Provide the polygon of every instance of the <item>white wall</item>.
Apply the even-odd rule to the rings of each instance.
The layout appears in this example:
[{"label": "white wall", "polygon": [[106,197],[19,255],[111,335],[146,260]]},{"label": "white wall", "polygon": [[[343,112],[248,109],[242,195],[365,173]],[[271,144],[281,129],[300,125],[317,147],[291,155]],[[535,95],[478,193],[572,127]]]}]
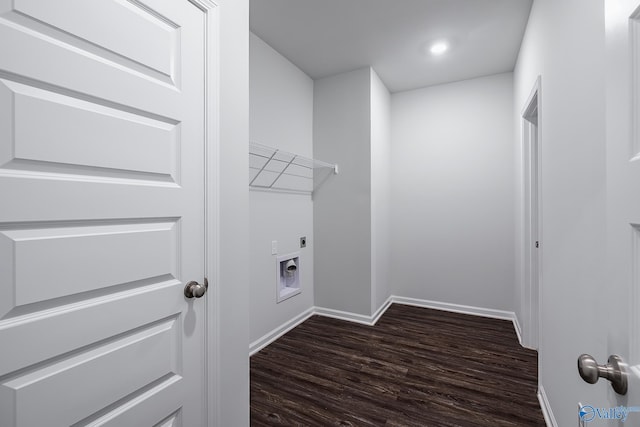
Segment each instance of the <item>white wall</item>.
[{"label": "white wall", "polygon": [[394,295],[502,310],[513,310],[514,236],[513,98],[512,73],[487,77],[393,94],[391,98],[392,159],[391,174],[391,275]]},{"label": "white wall", "polygon": [[340,174],[330,178],[314,193],[315,279],[315,305],[322,307],[365,315],[371,315],[371,130],[370,113],[371,76],[370,67],[314,81],[314,103],[313,144],[314,158],[325,161],[339,164]]},{"label": "white wall", "polygon": [[246,268],[246,261],[248,257],[249,231],[247,225],[249,221],[249,211],[247,179],[248,174],[249,102],[248,65],[249,53],[249,0],[219,0],[220,45],[219,148],[220,168],[218,172],[219,250],[219,271],[209,273],[218,280],[213,280],[207,298],[216,298],[213,315],[217,326],[216,330],[210,332],[212,337],[217,333],[220,346],[214,357],[219,384],[211,399],[218,418],[217,426],[249,426],[249,358],[248,354],[249,328],[249,274]]},{"label": "white wall", "polygon": [[[606,323],[602,318],[602,289],[607,283],[605,275],[605,166],[604,29],[604,1],[560,0],[535,0],[514,74],[516,137],[520,140],[520,113],[537,77],[541,74],[541,100],[540,123],[542,208],[541,259],[543,273],[541,283],[541,335],[539,351],[540,383],[546,393],[559,426],[576,425],[577,401],[605,406],[604,394],[610,389],[605,384],[589,385],[581,380],[576,371],[576,359],[583,352],[591,353],[601,364],[606,360]],[[516,153],[517,176],[521,175],[521,152]],[[521,270],[516,276],[521,283]],[[522,241],[519,233],[518,250]]]},{"label": "white wall", "polygon": [[370,118],[371,126],[371,258],[371,283],[372,303],[371,312],[375,313],[384,303],[391,294],[390,271],[390,163],[391,159],[390,96],[389,91],[373,69],[371,69],[371,94],[370,102],[371,114]]},{"label": "white wall", "polygon": [[[250,283],[250,342],[254,341],[312,307],[314,295],[313,278],[313,203],[310,195],[255,191],[250,191],[250,253],[249,257]],[[313,113],[313,80],[255,35],[250,34],[250,140],[308,157],[313,155],[312,133]],[[276,304],[276,255],[271,255],[271,244],[273,240],[277,240],[279,255],[300,251],[300,277],[302,293]],[[302,235],[307,237],[307,248],[299,248],[299,239]]]}]

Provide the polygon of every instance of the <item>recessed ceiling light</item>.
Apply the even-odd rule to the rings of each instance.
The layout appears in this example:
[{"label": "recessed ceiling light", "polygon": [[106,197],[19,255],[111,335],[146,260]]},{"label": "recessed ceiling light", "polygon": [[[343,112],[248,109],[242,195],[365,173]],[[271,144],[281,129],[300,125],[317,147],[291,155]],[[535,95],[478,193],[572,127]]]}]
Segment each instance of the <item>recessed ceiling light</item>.
[{"label": "recessed ceiling light", "polygon": [[432,54],[435,55],[440,55],[447,51],[449,47],[447,43],[443,41],[439,41],[431,45],[430,49],[429,49]]}]

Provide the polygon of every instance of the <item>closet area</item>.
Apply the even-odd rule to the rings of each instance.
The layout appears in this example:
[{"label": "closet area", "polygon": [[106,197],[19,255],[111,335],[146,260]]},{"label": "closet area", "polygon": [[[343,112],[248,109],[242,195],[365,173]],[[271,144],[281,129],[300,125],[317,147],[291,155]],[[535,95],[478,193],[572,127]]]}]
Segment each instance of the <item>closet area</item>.
[{"label": "closet area", "polygon": [[250,131],[248,183],[250,191],[250,352],[254,353],[314,313],[368,322],[390,297],[388,275],[388,231],[389,93],[370,67],[314,81],[255,34],[250,34]]}]

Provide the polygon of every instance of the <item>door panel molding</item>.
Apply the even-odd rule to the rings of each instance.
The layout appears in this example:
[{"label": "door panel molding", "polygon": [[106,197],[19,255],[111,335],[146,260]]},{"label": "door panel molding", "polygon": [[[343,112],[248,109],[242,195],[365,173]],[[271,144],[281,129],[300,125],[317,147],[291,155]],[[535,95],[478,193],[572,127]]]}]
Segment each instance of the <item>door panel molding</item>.
[{"label": "door panel molding", "polygon": [[[208,377],[211,357],[218,345],[207,338],[209,315],[215,302],[185,300],[182,289],[188,280],[201,280],[215,262],[204,250],[218,238],[207,223],[217,211],[208,210],[209,196],[218,194],[207,178],[217,172],[217,162],[208,161],[209,150],[217,150],[215,95],[208,37],[217,33],[205,26],[203,8],[187,0],[101,0],[99,7],[111,10],[90,26],[83,18],[84,3],[74,0],[53,4],[19,0],[8,5],[24,12],[0,10],[0,77],[3,81],[0,106],[2,117],[12,118],[0,154],[0,193],[6,196],[0,215],[0,251],[3,255],[1,291],[6,296],[0,319],[0,337],[9,351],[0,353],[0,410],[3,425],[93,425],[109,422],[113,425],[208,424],[208,391],[219,376]],[[143,25],[127,26],[122,14],[145,20]],[[149,45],[126,42],[138,36],[153,39]],[[172,79],[160,79],[151,69]],[[169,28],[160,16],[172,21]],[[37,15],[38,22],[24,15]],[[78,13],[69,13],[75,3]]]}]

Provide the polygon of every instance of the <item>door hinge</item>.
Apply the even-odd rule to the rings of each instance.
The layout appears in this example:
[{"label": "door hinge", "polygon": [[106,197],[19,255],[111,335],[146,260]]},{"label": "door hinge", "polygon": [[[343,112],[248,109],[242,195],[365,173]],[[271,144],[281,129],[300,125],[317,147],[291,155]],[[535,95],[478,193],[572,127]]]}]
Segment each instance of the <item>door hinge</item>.
[{"label": "door hinge", "polygon": [[538,248],[539,248],[539,241],[536,241],[535,243],[535,247]]}]

